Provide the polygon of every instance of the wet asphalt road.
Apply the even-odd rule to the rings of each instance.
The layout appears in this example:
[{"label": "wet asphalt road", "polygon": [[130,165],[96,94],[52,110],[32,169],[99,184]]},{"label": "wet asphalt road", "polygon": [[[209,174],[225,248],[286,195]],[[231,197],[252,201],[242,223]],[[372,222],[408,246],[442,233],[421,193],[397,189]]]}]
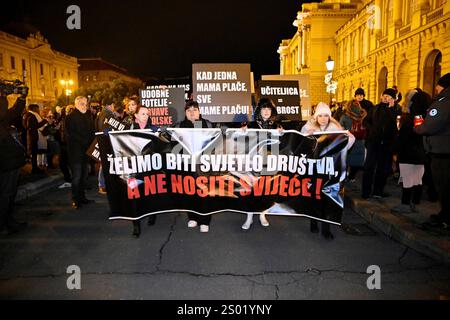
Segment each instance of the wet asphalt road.
[{"label": "wet asphalt road", "polygon": [[[227,300],[256,299],[437,299],[450,296],[450,268],[426,257],[366,227],[365,221],[348,209],[345,213],[343,222],[362,231],[360,235],[348,234],[338,227],[331,227],[336,239],[330,241],[309,232],[309,219],[294,217],[268,216],[271,226],[267,228],[262,227],[257,219],[248,232],[239,228],[245,219],[244,214],[224,213],[214,215],[209,234],[200,233],[198,229],[188,229],[186,215],[182,213],[158,215],[155,226],[142,225],[142,236],[137,239],[131,236],[132,228],[129,221],[109,221],[107,198],[96,193],[95,187],[87,195],[97,202],[77,211],[70,208],[69,189],[55,189],[17,206],[17,216],[28,221],[28,225],[21,233],[0,237],[0,299],[166,299],[177,300],[216,299]],[[80,266],[81,274],[81,290],[68,290],[67,285],[67,268],[72,265]],[[369,265],[378,265],[381,271],[381,289],[369,290],[366,283],[369,276],[366,272]]]}]

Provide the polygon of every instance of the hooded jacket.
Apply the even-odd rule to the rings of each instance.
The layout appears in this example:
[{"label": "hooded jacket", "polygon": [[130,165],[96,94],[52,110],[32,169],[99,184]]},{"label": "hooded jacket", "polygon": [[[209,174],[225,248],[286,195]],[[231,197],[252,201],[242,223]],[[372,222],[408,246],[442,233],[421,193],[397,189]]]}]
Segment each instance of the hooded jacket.
[{"label": "hooded jacket", "polygon": [[450,87],[447,87],[437,96],[435,100],[430,106],[427,111],[427,114],[422,125],[415,127],[414,130],[417,134],[424,136],[424,146],[426,151],[431,154],[443,155],[450,156]]},{"label": "hooded jacket", "polygon": [[[278,114],[276,108],[272,106],[270,106],[271,110],[271,117],[267,120],[263,120],[261,113],[262,108],[259,106],[255,109],[254,116],[255,121],[251,122],[248,124],[248,128],[255,129],[277,129],[279,126],[278,120],[277,122]],[[266,107],[268,106],[263,106]]]}]

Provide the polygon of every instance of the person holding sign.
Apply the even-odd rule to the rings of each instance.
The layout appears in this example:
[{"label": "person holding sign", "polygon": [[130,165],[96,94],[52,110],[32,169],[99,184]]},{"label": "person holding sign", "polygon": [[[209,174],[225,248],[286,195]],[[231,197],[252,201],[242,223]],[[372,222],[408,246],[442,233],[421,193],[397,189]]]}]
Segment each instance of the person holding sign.
[{"label": "person holding sign", "polygon": [[[202,118],[200,111],[198,102],[190,100],[186,103],[185,108],[185,118],[182,122],[178,123],[175,127],[180,128],[193,128],[197,127],[206,128],[211,128],[213,127],[211,122],[207,120]],[[200,225],[200,232],[204,233],[209,232],[209,227],[211,220],[211,215],[200,215],[192,212],[188,212],[188,228],[194,228]]]},{"label": "person holding sign", "polygon": [[129,130],[146,129],[150,129],[154,132],[158,131],[158,127],[152,125],[151,117],[150,119],[148,109],[142,105],[138,105],[133,116],[134,120],[131,124]]},{"label": "person holding sign", "polygon": [[[129,130],[150,129],[155,133],[158,129],[157,127],[152,125],[147,108],[141,105],[138,105],[135,110],[133,114],[133,118],[134,120],[131,124]],[[133,235],[137,238],[141,235],[141,225],[139,220],[135,220],[137,221],[133,221]],[[156,215],[150,215],[148,219],[148,225],[150,226],[155,224],[156,220]]]},{"label": "person holding sign", "polygon": [[[339,122],[332,117],[332,113],[329,106],[325,102],[321,102],[316,106],[315,112],[313,116],[301,129],[301,133],[308,135],[312,135],[313,133],[318,132],[340,131],[344,130],[339,123]],[[322,236],[329,240],[335,239],[333,235],[330,230],[330,224],[322,221],[322,231],[321,229]],[[318,224],[316,220],[310,219],[310,231],[313,233],[318,233],[319,231]],[[350,149],[355,141],[355,137],[348,131],[349,137],[349,141],[347,146],[347,150]],[[325,208],[322,208],[317,209],[322,211],[322,215],[326,216]]]},{"label": "person holding sign", "polygon": [[[277,129],[282,130],[282,128],[279,124],[277,120],[278,114],[274,103],[271,99],[267,98],[262,98],[259,102],[257,107],[254,113],[254,120],[256,121],[251,122],[247,125],[242,127],[243,131],[247,128],[254,129]],[[247,217],[246,220],[242,226],[242,229],[247,230],[250,228],[253,222],[253,213],[247,213]],[[269,223],[264,213],[260,213],[259,217],[261,225],[265,227],[269,227]]]},{"label": "person holding sign", "polygon": [[134,115],[137,111],[137,109],[139,98],[134,95],[129,98],[125,98],[123,101],[123,106],[124,104],[126,116],[123,118],[122,123],[127,124],[125,125],[129,126],[133,123],[134,119]]}]

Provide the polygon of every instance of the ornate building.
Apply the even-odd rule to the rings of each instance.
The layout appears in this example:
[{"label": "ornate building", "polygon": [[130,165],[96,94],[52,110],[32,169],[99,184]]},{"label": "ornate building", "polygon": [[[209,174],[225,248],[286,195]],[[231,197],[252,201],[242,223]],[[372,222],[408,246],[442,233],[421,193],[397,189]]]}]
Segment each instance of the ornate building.
[{"label": "ornate building", "polygon": [[367,98],[375,102],[379,102],[379,97],[385,88],[397,85],[400,91],[404,93],[410,88],[419,87],[432,94],[438,78],[443,74],[450,72],[450,0],[381,0],[363,1],[356,0],[330,1],[326,0],[320,3],[303,4],[294,23],[298,31],[292,39],[282,41],[278,51],[280,55],[280,74],[309,74],[311,78],[312,96],[313,103],[330,100],[330,96],[326,91],[324,77],[327,72],[325,65],[328,55],[336,62],[332,78],[337,81],[336,99],[340,101],[351,99],[356,88],[361,87],[365,89]]},{"label": "ornate building", "polygon": [[119,67],[100,58],[81,58],[77,60],[80,62],[79,73],[79,79],[80,87],[88,88],[93,86],[111,82],[116,79],[121,79],[131,84],[134,84],[140,87],[143,87],[143,82],[138,78],[129,74],[129,73],[126,69]]},{"label": "ornate building", "polygon": [[[35,34],[31,34],[27,39],[23,39],[4,32],[0,31],[0,78],[7,80],[24,79],[24,74],[26,84],[30,89],[27,101],[29,103],[36,103],[42,106],[53,106],[58,96],[65,93],[78,88],[78,66],[77,59],[52,49],[49,43],[39,32]],[[65,81],[63,86],[61,80]]]}]

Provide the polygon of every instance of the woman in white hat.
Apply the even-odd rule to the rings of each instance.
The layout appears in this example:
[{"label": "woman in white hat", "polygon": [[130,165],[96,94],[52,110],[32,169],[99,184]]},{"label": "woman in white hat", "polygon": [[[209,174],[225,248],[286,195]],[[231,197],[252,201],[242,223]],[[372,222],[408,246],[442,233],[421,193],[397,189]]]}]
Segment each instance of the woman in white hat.
[{"label": "woman in white hat", "polygon": [[301,133],[307,134],[311,134],[314,132],[337,131],[343,130],[343,129],[337,120],[335,120],[332,116],[331,110],[327,104],[321,101],[317,106],[314,113],[313,117],[309,120],[307,122],[302,128]]},{"label": "woman in white hat", "polygon": [[[331,110],[327,104],[321,101],[317,106],[313,116],[302,128],[300,132],[307,135],[311,135],[315,132],[340,131],[344,130],[337,120],[335,120],[332,116]],[[330,224],[323,222],[322,225],[322,235],[327,239],[332,240],[334,237],[330,230]],[[314,233],[318,233],[319,231],[318,224],[316,220],[310,219],[310,231]],[[347,147],[348,149],[354,144],[355,138],[349,131],[349,142]]]}]

